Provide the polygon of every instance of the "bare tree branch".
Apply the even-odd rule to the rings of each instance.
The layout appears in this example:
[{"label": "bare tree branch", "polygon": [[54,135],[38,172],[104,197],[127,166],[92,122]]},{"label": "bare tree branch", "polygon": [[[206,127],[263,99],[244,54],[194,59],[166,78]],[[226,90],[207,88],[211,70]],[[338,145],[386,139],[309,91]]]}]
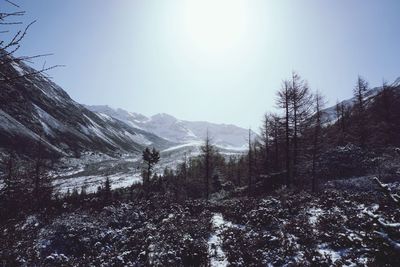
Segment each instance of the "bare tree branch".
[{"label": "bare tree branch", "polygon": [[[19,72],[13,76],[7,69],[7,65],[15,63],[27,62],[28,63],[33,63],[33,60],[39,58],[48,56],[53,54],[42,54],[31,56],[20,56],[16,57],[15,54],[21,47],[21,42],[26,36],[30,28],[37,20],[31,22],[25,27],[12,35],[9,41],[0,40],[0,81],[5,82],[11,82],[17,79],[24,78],[41,74],[45,74],[45,77],[48,77],[45,72],[53,69],[58,67],[62,67],[62,65],[57,65],[46,67],[46,60],[42,65],[41,69],[37,70],[33,70],[24,68],[24,72]],[[18,21],[9,21],[14,17],[19,17],[25,15],[25,11],[19,11],[0,12],[0,26],[16,25],[23,24],[22,22]],[[10,0],[4,0],[9,4],[15,8],[19,8],[21,7]],[[5,30],[0,31],[0,33],[9,33],[9,30],[5,29]]]},{"label": "bare tree branch", "polygon": [[11,47],[12,46],[18,45],[21,41],[26,35],[29,29],[36,21],[36,20],[27,25],[23,31],[18,31],[13,38],[7,45],[0,49],[5,50]]},{"label": "bare tree branch", "polygon": [[4,1],[18,8],[20,8],[20,6],[9,0],[6,0]]},{"label": "bare tree branch", "polygon": [[8,83],[18,79],[34,76],[45,73],[45,72],[59,67],[63,67],[66,65],[55,65],[44,69],[42,69],[35,71],[27,73],[23,75],[19,75],[11,77],[2,78],[2,80],[0,77],[0,81],[7,82],[9,82]]}]

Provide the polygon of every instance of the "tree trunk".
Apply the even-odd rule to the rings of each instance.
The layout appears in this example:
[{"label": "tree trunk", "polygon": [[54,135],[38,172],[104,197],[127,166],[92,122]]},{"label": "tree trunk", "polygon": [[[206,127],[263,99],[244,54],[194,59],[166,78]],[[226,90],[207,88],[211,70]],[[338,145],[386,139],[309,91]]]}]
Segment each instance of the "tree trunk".
[{"label": "tree trunk", "polygon": [[289,129],[289,108],[288,95],[287,98],[285,109],[286,111],[285,121],[285,125],[286,145],[285,149],[286,155],[286,184],[289,188],[291,182],[290,175],[290,148]]}]

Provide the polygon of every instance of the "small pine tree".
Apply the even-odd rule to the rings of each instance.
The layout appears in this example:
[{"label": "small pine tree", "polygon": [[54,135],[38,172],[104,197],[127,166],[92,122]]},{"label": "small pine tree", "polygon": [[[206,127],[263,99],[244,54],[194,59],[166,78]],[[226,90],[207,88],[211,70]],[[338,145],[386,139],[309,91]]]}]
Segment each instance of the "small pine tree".
[{"label": "small pine tree", "polygon": [[204,182],[206,198],[207,199],[209,198],[210,182],[210,178],[212,171],[212,157],[214,152],[214,148],[211,143],[211,139],[209,136],[208,129],[204,145],[201,148],[203,154],[202,154],[204,170]]},{"label": "small pine tree", "polygon": [[222,188],[222,184],[220,175],[217,173],[215,173],[212,178],[213,182],[213,187],[215,192],[219,192]]},{"label": "small pine tree", "polygon": [[143,179],[143,185],[145,193],[146,198],[148,198],[149,193],[150,179],[154,165],[158,163],[160,159],[160,152],[158,151],[154,148],[153,147],[151,151],[148,147],[143,151],[142,155],[142,159],[146,165],[146,170],[142,173]]},{"label": "small pine tree", "polygon": [[249,147],[248,154],[248,193],[250,196],[252,191],[252,187],[253,181],[252,180],[254,164],[253,157],[253,153],[251,137],[251,130],[249,127],[248,138],[248,143]]},{"label": "small pine tree", "polygon": [[77,188],[73,188],[70,198],[71,204],[76,206],[77,204],[78,206],[79,198],[79,193]]},{"label": "small pine tree", "polygon": [[82,203],[86,200],[87,194],[86,190],[86,186],[82,186],[81,189],[80,195],[80,199]]},{"label": "small pine tree", "polygon": [[35,154],[35,158],[29,174],[33,181],[32,193],[34,209],[38,210],[39,209],[46,208],[49,204],[52,198],[53,188],[51,178],[47,171],[49,170],[48,161],[44,158],[45,150],[43,136],[42,132],[37,142]]},{"label": "small pine tree", "polygon": [[135,184],[132,184],[129,189],[129,199],[132,201],[134,197],[134,194]]},{"label": "small pine tree", "polygon": [[7,158],[0,163],[2,169],[4,170],[2,178],[3,187],[0,190],[0,222],[9,218],[13,217],[25,209],[26,209],[29,204],[29,192],[27,189],[26,185],[28,182],[25,176],[21,175],[18,171],[19,166],[16,159],[16,156],[11,152]]},{"label": "small pine tree", "polygon": [[110,182],[109,177],[107,177],[104,183],[103,194],[103,200],[105,204],[109,204],[111,200],[111,186]]}]

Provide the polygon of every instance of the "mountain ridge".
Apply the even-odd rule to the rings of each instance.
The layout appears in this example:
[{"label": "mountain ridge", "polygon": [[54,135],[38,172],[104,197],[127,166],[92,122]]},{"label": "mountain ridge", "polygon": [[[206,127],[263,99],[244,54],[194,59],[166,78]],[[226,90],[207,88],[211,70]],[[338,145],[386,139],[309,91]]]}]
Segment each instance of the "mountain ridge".
[{"label": "mountain ridge", "polygon": [[[129,111],[119,108],[115,108],[108,105],[86,105],[87,108],[96,113],[111,116],[135,127],[148,131],[170,141],[182,144],[203,141],[207,135],[207,131],[214,144],[221,147],[226,148],[246,149],[248,142],[248,130],[232,124],[221,124],[204,121],[194,121],[182,120],[166,113],[158,113],[148,117],[139,113]],[[257,137],[256,133],[252,132],[253,139]]]},{"label": "mountain ridge", "polygon": [[135,153],[140,153],[143,148],[150,144],[160,149],[169,147],[175,144],[153,134],[132,127],[111,117],[107,118],[94,113],[75,101],[59,86],[42,74],[23,76],[24,74],[35,72],[33,68],[21,62],[13,61],[2,68],[2,75],[6,77],[20,77],[8,83],[2,83],[0,93],[0,149],[13,151],[25,155],[33,155],[33,146],[39,142],[44,145],[46,152],[60,156],[78,156],[85,151],[100,152],[108,154]]}]

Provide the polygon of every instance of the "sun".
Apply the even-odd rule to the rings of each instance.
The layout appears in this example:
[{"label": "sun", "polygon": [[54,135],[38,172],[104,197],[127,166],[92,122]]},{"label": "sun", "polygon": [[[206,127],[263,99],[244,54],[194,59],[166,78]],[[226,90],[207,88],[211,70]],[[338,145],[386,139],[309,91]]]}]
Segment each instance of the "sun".
[{"label": "sun", "polygon": [[191,43],[191,45],[207,53],[222,53],[232,49],[238,46],[243,38],[246,28],[247,21],[246,2],[242,0],[185,0],[184,17],[184,24],[186,35]]}]

